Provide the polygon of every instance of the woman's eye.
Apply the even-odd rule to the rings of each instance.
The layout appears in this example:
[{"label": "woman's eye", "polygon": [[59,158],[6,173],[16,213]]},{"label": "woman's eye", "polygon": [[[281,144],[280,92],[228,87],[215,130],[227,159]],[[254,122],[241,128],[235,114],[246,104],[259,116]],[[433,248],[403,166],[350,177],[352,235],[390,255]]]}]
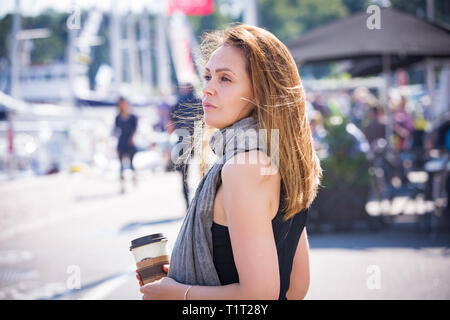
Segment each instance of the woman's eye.
[{"label": "woman's eye", "polygon": [[[211,76],[209,75],[204,75],[203,78],[207,81],[211,80]],[[224,77],[221,77],[221,81],[232,81],[226,77],[222,76]]]}]

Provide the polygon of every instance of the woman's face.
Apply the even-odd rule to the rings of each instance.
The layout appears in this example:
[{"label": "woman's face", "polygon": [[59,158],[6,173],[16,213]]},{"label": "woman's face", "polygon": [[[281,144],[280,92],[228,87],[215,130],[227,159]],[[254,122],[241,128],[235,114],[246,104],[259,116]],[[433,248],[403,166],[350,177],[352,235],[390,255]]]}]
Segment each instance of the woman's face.
[{"label": "woman's face", "polygon": [[[252,99],[251,85],[249,77],[246,71],[246,64],[244,55],[236,48],[229,46],[221,46],[211,55],[210,59],[205,67],[204,76],[204,83],[202,104],[203,104],[204,117],[206,124],[215,128],[220,129],[224,128],[249,115],[255,106],[245,99]],[[214,107],[207,107],[209,105]]]},{"label": "woman's face", "polygon": [[118,104],[118,108],[120,113],[124,114],[128,114],[130,110],[129,111],[129,106],[127,101],[125,100],[120,100]]}]

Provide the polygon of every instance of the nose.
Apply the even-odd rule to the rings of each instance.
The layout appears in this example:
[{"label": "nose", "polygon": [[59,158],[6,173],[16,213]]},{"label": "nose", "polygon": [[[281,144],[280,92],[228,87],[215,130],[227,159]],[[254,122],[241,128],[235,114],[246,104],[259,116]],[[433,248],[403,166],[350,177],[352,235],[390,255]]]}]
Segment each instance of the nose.
[{"label": "nose", "polygon": [[215,89],[213,85],[213,81],[211,80],[207,82],[206,81],[202,91],[203,95],[208,96],[212,96],[216,93]]}]

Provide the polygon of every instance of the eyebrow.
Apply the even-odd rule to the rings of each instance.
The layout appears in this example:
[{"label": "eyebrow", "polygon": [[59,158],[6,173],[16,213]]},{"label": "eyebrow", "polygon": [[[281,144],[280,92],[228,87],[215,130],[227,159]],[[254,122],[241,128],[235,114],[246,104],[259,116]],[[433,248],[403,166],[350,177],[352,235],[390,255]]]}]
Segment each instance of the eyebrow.
[{"label": "eyebrow", "polygon": [[[234,75],[236,74],[230,69],[225,67],[223,68],[219,68],[215,70],[216,74],[218,72],[225,71],[229,71]],[[210,69],[209,68],[205,68],[206,71],[210,72]]]}]

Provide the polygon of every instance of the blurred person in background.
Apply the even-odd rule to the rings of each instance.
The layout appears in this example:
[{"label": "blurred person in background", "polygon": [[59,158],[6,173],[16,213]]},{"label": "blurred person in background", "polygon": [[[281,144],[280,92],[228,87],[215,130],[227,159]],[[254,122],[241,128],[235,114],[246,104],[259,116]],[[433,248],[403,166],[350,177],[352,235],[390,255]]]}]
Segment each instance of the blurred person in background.
[{"label": "blurred person in background", "polygon": [[371,95],[369,91],[366,87],[358,87],[353,91],[352,98],[353,104],[351,110],[351,122],[361,128],[361,124],[366,113],[368,108],[367,103],[368,105],[369,96]]},{"label": "blurred person in background", "polygon": [[124,176],[125,164],[124,165],[125,159],[128,159],[130,169],[133,171],[133,181],[136,186],[137,182],[137,175],[133,163],[134,156],[137,151],[134,141],[134,136],[136,132],[138,123],[138,117],[131,112],[131,108],[128,102],[124,97],[120,97],[117,103],[117,105],[119,112],[115,119],[114,134],[118,139],[117,150],[120,163],[120,177],[121,193],[125,193],[125,180]]},{"label": "blurred person in background", "polygon": [[364,126],[363,131],[368,141],[372,148],[373,143],[378,139],[382,138],[385,139],[386,135],[386,125],[382,121],[380,117],[380,109],[377,107],[370,107],[368,114],[368,123]]},{"label": "blurred person in background", "polygon": [[171,96],[166,92],[159,91],[160,101],[158,101],[157,108],[159,120],[153,127],[155,131],[163,133],[167,133],[167,136],[159,145],[161,149],[163,160],[163,166],[164,170],[169,171],[168,169],[171,159],[171,143],[170,134],[175,130],[170,120],[170,113],[174,104],[171,100]]},{"label": "blurred person in background", "polygon": [[393,114],[393,125],[394,145],[394,149],[398,152],[406,151],[410,148],[408,144],[412,134],[414,121],[413,116],[406,111],[407,97],[402,95],[400,101],[395,110]]},{"label": "blurred person in background", "polygon": [[315,94],[311,92],[307,93],[307,98],[310,102],[314,109],[320,112],[320,114],[324,116],[325,117],[329,116],[331,112],[327,104],[327,99],[325,93],[321,92],[319,92]]},{"label": "blurred person in background", "polygon": [[310,115],[310,122],[309,120],[311,130],[314,148],[320,157],[325,156],[324,152],[326,152],[326,143],[325,138],[326,136],[326,132],[323,125],[324,120],[322,115],[318,110],[313,110]]},{"label": "blurred person in background", "polygon": [[386,125],[382,115],[382,108],[373,105],[369,110],[367,116],[367,121],[364,121],[363,132],[366,137],[370,147],[369,159],[371,162],[372,167],[376,169],[378,173],[375,178],[375,186],[378,196],[381,196],[386,190],[386,184],[389,184],[390,176],[387,159],[387,153],[386,146],[387,148],[386,133]]},{"label": "blurred person in background", "polygon": [[414,127],[414,119],[412,114],[408,113],[406,109],[407,101],[407,96],[402,95],[393,113],[393,148],[397,164],[395,166],[396,175],[400,178],[402,185],[407,185],[409,181],[407,177],[406,170],[411,168],[411,150],[412,134]]},{"label": "blurred person in background", "polygon": [[416,110],[414,113],[413,127],[412,136],[411,150],[414,156],[414,166],[419,169],[422,168],[425,162],[425,138],[427,123],[422,110]]},{"label": "blurred person in background", "polygon": [[169,101],[169,95],[164,93],[160,93],[161,99],[157,105],[157,110],[159,119],[157,123],[154,126],[154,130],[161,132],[167,131],[166,130],[167,124],[169,123],[172,106]]},{"label": "blurred person in background", "polygon": [[[440,151],[440,155],[446,158],[448,163],[448,159],[450,151],[450,111],[447,111],[445,115],[444,119],[441,124],[437,127],[436,132],[437,134],[435,143],[435,147]],[[450,205],[449,201],[450,197],[450,175],[447,170],[446,182],[445,186],[447,194],[447,199],[446,214],[447,218],[450,218]],[[448,164],[447,167],[448,169]]]},{"label": "blurred person in background", "polygon": [[[185,134],[189,135],[191,142],[194,134],[195,121],[202,117],[201,100],[196,97],[193,85],[190,83],[182,83],[179,88],[180,90],[178,100],[176,104],[172,108],[169,116],[170,120],[167,126],[167,132],[170,134],[176,130],[178,138],[171,150],[177,150],[179,146],[181,150],[187,150],[188,148],[181,147],[187,138]],[[180,159],[176,159],[176,161],[169,161],[167,171],[175,170],[181,174],[184,198],[186,203],[186,208],[190,207],[189,206],[190,193],[188,181],[189,169],[189,161],[177,161],[184,157],[193,156],[193,149],[189,155],[185,154],[179,155]]]},{"label": "blurred person in background", "polygon": [[448,154],[450,151],[450,111],[447,111],[445,115],[444,119],[441,123],[437,128],[436,148],[440,150],[442,154]]}]

